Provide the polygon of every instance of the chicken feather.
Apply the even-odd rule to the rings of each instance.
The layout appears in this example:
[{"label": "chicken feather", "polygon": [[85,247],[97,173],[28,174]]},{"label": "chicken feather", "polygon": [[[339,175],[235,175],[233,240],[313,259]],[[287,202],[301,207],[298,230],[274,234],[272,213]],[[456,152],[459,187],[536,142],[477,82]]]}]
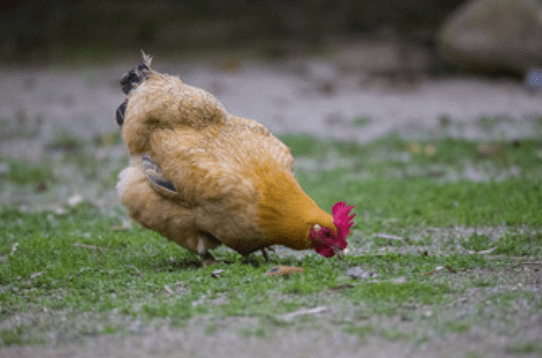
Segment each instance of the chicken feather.
[{"label": "chicken feather", "polygon": [[207,251],[221,244],[226,245],[244,255],[278,244],[298,250],[312,248],[319,239],[313,228],[325,227],[333,236],[338,233],[333,216],[322,210],[303,190],[293,175],[294,159],[289,149],[260,123],[229,114],[215,97],[201,89],[184,84],[179,78],[158,73],[150,68],[150,58],[144,56],[144,63],[123,78],[122,85],[127,93],[127,101],[122,105],[121,118],[117,110],[117,120],[122,126],[122,135],[130,154],[130,166],[121,172],[117,186],[123,204],[127,207],[132,218],[182,246],[201,255],[205,261],[213,257]]}]

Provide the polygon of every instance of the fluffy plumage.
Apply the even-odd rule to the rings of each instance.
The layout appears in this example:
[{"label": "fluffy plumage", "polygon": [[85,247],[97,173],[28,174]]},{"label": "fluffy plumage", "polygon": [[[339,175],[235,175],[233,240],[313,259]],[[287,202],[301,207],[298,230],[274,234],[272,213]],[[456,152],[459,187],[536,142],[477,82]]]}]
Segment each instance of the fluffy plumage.
[{"label": "fluffy plumage", "polygon": [[226,245],[244,255],[278,244],[299,250],[313,248],[328,258],[346,247],[346,238],[354,215],[348,215],[351,208],[342,203],[335,204],[332,216],[324,211],[303,191],[292,173],[294,160],[289,149],[262,125],[254,121],[229,114],[215,97],[203,90],[184,84],[179,78],[158,73],[150,68],[150,58],[144,55],[143,63],[123,77],[121,85],[128,98],[117,110],[117,121],[122,127],[122,135],[130,154],[130,166],[122,171],[117,186],[122,202],[128,209],[131,217],[146,227],[155,230],[167,238],[200,255],[205,260],[213,259],[208,250],[222,244]]}]

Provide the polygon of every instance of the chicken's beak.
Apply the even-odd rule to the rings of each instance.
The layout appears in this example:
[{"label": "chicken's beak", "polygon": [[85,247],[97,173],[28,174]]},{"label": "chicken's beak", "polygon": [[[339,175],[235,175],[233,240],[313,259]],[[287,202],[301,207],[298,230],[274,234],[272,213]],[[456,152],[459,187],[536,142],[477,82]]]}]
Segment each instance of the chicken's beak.
[{"label": "chicken's beak", "polygon": [[317,224],[316,223],[313,227],[313,229],[314,229],[316,233],[320,231],[321,230],[321,226]]}]

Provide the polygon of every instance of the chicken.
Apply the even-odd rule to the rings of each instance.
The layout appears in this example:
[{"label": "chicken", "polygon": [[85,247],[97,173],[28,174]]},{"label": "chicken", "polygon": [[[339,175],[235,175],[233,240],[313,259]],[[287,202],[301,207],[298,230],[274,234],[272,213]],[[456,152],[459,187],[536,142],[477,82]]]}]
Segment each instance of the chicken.
[{"label": "chicken", "polygon": [[122,202],[128,209],[131,218],[191,251],[200,255],[205,265],[214,261],[209,250],[223,244],[245,256],[260,249],[267,259],[266,249],[274,245],[282,245],[296,250],[313,249],[327,258],[338,254],[342,257],[354,215],[350,215],[351,207],[342,202],[335,205],[332,210],[333,216],[321,209],[302,189],[293,174],[294,159],[288,147],[271,134],[264,126],[252,120],[229,114],[218,100],[208,92],[183,83],[179,78],[159,73],[150,68],[151,58],[143,53],[143,62],[122,78],[121,85],[128,99],[117,109],[117,122],[122,128],[122,136],[130,155],[130,165],[120,173],[117,188]]}]

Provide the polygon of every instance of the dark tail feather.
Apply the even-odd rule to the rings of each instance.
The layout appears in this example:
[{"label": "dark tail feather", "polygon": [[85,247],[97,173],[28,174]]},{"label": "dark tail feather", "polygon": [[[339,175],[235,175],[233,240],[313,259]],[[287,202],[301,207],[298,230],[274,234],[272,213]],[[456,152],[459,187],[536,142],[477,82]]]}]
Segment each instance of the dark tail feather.
[{"label": "dark tail feather", "polygon": [[127,102],[128,101],[124,101],[117,109],[116,114],[116,120],[118,125],[121,126],[123,125],[124,121],[125,113]]},{"label": "dark tail feather", "polygon": [[[127,95],[136,87],[143,81],[148,78],[149,73],[150,69],[150,64],[152,60],[150,56],[146,54],[142,51],[142,62],[138,66],[122,76],[120,83],[123,92]],[[127,104],[127,101],[125,101],[117,108],[116,115],[116,121],[120,127],[124,122],[124,117]]]},{"label": "dark tail feather", "polygon": [[122,77],[120,82],[122,89],[122,90],[127,96],[132,89],[132,85],[134,84],[138,84],[140,81],[140,77],[136,74],[134,70],[133,69],[130,71]]},{"label": "dark tail feather", "polygon": [[122,77],[120,83],[123,91],[127,96],[131,91],[135,87],[148,77],[149,67],[144,61],[135,68],[131,70]]}]

